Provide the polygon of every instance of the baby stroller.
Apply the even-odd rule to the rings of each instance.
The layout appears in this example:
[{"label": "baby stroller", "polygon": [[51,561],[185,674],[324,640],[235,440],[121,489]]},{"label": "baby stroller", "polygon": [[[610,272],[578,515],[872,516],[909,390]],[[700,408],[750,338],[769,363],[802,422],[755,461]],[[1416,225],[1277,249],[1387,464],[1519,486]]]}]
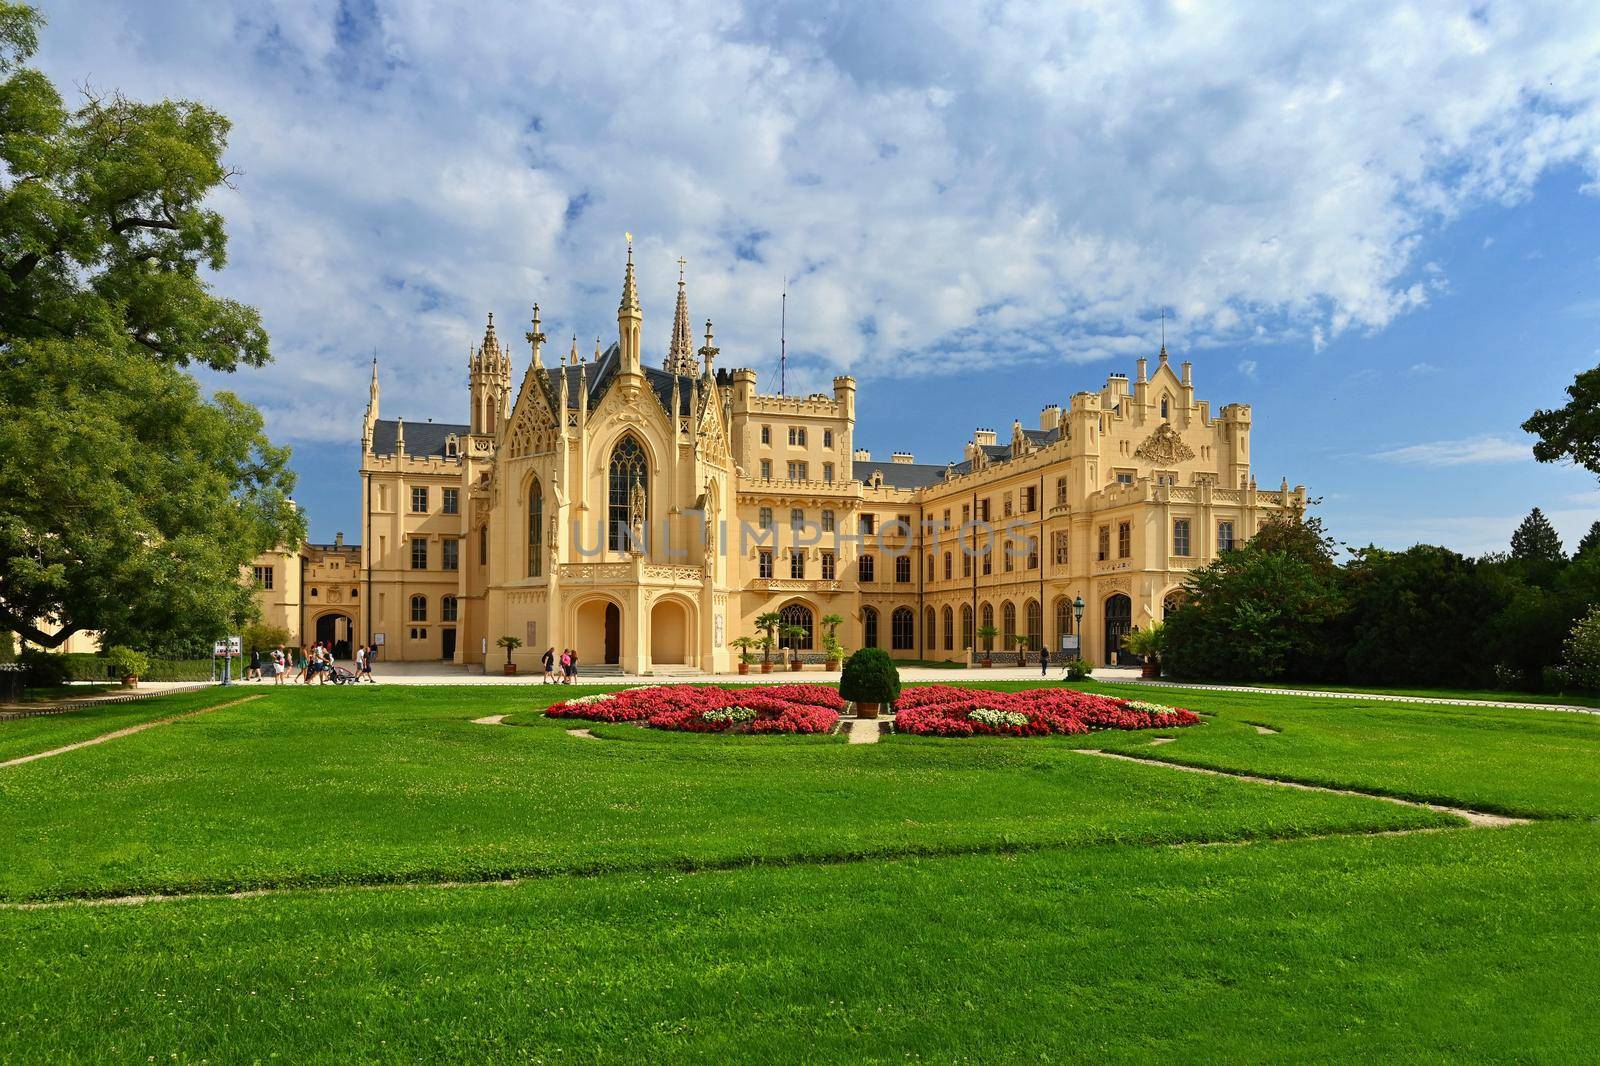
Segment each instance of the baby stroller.
[{"label": "baby stroller", "polygon": [[357,676],[349,670],[334,664],[329,664],[327,668],[329,680],[335,684],[352,684],[357,682]]}]

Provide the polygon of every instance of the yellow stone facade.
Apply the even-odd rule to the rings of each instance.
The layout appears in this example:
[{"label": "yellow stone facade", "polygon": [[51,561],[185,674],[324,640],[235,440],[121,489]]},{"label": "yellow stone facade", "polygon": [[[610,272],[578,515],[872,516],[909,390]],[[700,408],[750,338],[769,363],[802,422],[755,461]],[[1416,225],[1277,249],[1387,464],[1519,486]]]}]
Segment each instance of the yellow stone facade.
[{"label": "yellow stone facade", "polygon": [[[900,659],[958,660],[1015,654],[1015,635],[1058,652],[1065,637],[1080,637],[1087,658],[1108,663],[1127,629],[1159,620],[1189,571],[1252,535],[1268,513],[1305,506],[1304,487],[1260,490],[1251,474],[1251,408],[1233,403],[1215,412],[1196,396],[1189,363],[1173,368],[1163,347],[1156,362],[1042,410],[1037,428],[975,431],[958,462],[919,464],[902,452],[882,461],[855,447],[856,382],[835,377],[831,395],[761,395],[751,369],[717,370],[711,323],[693,348],[682,276],[668,349],[660,368],[643,363],[642,320],[630,248],[614,345],[587,358],[573,349],[548,365],[537,307],[527,336],[532,358],[513,386],[513,357],[490,323],[469,359],[469,421],[459,424],[382,419],[376,364],[361,438],[362,545],[321,545],[261,557],[275,587],[261,590],[266,618],[300,638],[382,643],[381,660],[503,664],[502,635],[524,641],[510,656],[522,672],[534,671],[545,648],[577,647],[585,673],[729,672],[738,664],[731,639],[754,634],[756,616],[775,610],[810,633],[799,641],[805,661],[821,661],[822,617],[841,615],[838,637],[847,649],[878,645]],[[1071,604],[1080,596],[1086,605],[1078,635]],[[986,625],[999,631],[991,643],[976,635]]]}]

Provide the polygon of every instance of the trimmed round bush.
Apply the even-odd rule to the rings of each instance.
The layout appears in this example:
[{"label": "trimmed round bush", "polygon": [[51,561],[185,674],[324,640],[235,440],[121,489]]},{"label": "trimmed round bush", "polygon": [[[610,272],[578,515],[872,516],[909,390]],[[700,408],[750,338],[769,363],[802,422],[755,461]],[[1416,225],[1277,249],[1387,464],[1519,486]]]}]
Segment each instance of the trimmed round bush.
[{"label": "trimmed round bush", "polygon": [[844,699],[859,703],[891,703],[899,697],[900,683],[897,669],[887,653],[880,649],[867,648],[856,651],[844,663],[839,689],[840,694]]}]

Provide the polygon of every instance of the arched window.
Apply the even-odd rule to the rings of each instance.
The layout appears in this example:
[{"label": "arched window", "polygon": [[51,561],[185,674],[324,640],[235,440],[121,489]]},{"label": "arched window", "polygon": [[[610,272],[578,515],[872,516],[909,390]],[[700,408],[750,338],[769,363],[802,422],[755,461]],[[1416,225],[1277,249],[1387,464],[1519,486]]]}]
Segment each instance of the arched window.
[{"label": "arched window", "polygon": [[425,622],[427,618],[427,601],[425,596],[415,595],[410,598],[410,614],[412,622]]},{"label": "arched window", "polygon": [[[646,454],[636,438],[630,434],[624,436],[613,449],[609,465],[609,521],[608,544],[611,550],[622,551],[628,547],[631,537],[627,532],[631,527],[631,501],[636,484],[648,502],[649,486]],[[645,522],[648,526],[648,503],[646,502]]]},{"label": "arched window", "polygon": [[961,645],[964,650],[974,648],[974,620],[972,607],[969,603],[961,606]]},{"label": "arched window", "polygon": [[901,607],[894,611],[891,618],[892,634],[892,649],[897,650],[911,650],[914,646],[914,612],[908,607]]},{"label": "arched window", "polygon": [[1002,606],[1001,638],[1003,651],[1009,651],[1015,649],[1016,623],[1016,612],[1015,605],[1009,601],[1005,601]]},{"label": "arched window", "polygon": [[458,599],[454,596],[443,596],[441,600],[441,621],[448,622],[458,622]]},{"label": "arched window", "polygon": [[[980,629],[994,629],[994,615],[993,606],[987,602],[980,605]],[[982,642],[984,651],[989,652],[993,650],[993,637],[983,637]]]},{"label": "arched window", "polygon": [[930,606],[925,609],[924,630],[924,642],[928,651],[933,649],[937,633],[935,609]]},{"label": "arched window", "polygon": [[1183,605],[1184,597],[1182,590],[1174,590],[1168,594],[1163,600],[1163,618],[1169,616]]},{"label": "arched window", "polygon": [[947,606],[943,608],[943,651],[953,651],[954,640],[953,625],[954,615],[951,607]]},{"label": "arched window", "polygon": [[863,628],[863,647],[873,648],[878,646],[878,613],[873,607],[864,607],[862,612]]},{"label": "arched window", "polygon": [[1058,650],[1062,647],[1062,638],[1069,636],[1073,633],[1073,604],[1064,597],[1057,600],[1055,606],[1055,614],[1056,636],[1055,646]]},{"label": "arched window", "polygon": [[1038,601],[1030,599],[1025,604],[1025,629],[1029,648],[1036,651],[1040,649],[1043,641],[1042,607]]},{"label": "arched window", "polygon": [[925,580],[932,581],[935,575],[934,558],[933,554],[929,553],[926,557],[926,561]]},{"label": "arched window", "polygon": [[527,576],[537,577],[542,575],[544,518],[543,513],[542,484],[538,478],[533,478],[529,491],[527,541],[528,545]]},{"label": "arched window", "polygon": [[[783,647],[801,650],[812,650],[814,626],[812,612],[807,606],[797,603],[791,603],[780,610],[780,629],[781,643]],[[804,629],[804,636],[795,636],[786,632],[792,628]]]},{"label": "arched window", "polygon": [[1160,415],[1163,420],[1169,419],[1169,399],[1164,395],[1160,403]]},{"label": "arched window", "polygon": [[952,553],[946,552],[943,557],[943,578],[948,581],[952,579]]}]

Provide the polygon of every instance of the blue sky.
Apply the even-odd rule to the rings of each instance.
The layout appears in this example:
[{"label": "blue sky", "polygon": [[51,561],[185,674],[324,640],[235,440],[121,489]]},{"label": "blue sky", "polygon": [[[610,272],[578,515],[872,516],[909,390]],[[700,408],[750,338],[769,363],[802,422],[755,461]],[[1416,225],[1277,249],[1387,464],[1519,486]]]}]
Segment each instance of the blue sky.
[{"label": "blue sky", "polygon": [[694,5],[366,2],[121,4],[50,0],[39,63],[62,85],[201,99],[234,119],[228,159],[243,175],[215,200],[230,222],[231,261],[216,287],[263,309],[277,363],[215,381],[262,407],[274,439],[292,445],[314,539],[357,529],[356,451],[370,357],[380,355],[386,417],[463,419],[466,351],[491,309],[512,337],[537,299],[553,346],[613,339],[624,230],[635,233],[648,351],[666,349],[678,255],[689,259],[691,315],[715,319],[724,363],[775,372],[779,294],[788,274],[791,387],[821,390],[840,371],[860,378],[859,442],[877,453],[910,449],[924,462],[956,458],[974,426],[1008,427],[1154,352],[1163,307],[1173,357],[1192,360],[1201,398],[1255,405],[1258,479],[1307,484],[1334,534],[1349,543],[1442,543],[1469,553],[1498,549],[1530,506],[1543,506],[1570,543],[1600,514],[1600,495],[1590,474],[1535,464],[1517,424],[1600,358],[1600,4],[1587,3],[1245,4],[698,3]]}]

